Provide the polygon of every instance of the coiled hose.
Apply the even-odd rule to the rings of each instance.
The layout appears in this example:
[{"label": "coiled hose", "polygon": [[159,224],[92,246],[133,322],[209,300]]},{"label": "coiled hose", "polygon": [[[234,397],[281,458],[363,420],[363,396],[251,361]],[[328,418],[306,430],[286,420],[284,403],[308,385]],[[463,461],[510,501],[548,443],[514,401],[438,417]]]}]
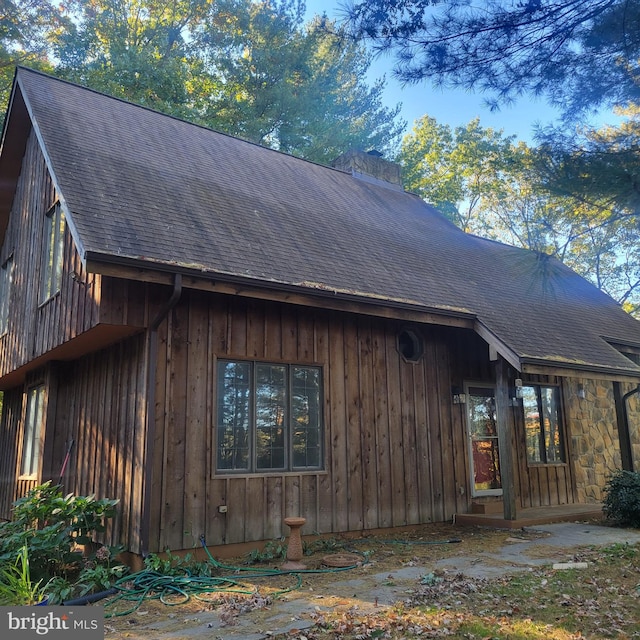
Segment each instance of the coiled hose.
[{"label": "coiled hose", "polygon": [[[217,571],[229,571],[232,575],[216,576],[192,576],[187,572],[180,576],[169,575],[149,570],[144,570],[122,577],[114,583],[113,589],[104,594],[109,594],[116,590],[116,595],[105,604],[105,617],[123,616],[132,613],[140,607],[144,601],[156,599],[167,605],[177,605],[187,603],[192,597],[208,603],[212,601],[211,594],[233,594],[250,595],[256,592],[254,588],[249,589],[246,584],[246,580],[291,576],[294,581],[293,585],[274,592],[271,596],[276,597],[300,588],[302,584],[302,574],[310,574],[333,573],[350,570],[360,565],[359,563],[344,567],[321,569],[289,570],[277,569],[258,569],[250,567],[232,566],[221,563],[213,557],[207,547],[205,539],[201,536],[201,543],[207,555],[208,561]],[[117,611],[108,609],[121,606],[126,603],[124,607]],[[363,557],[366,562],[366,554],[358,554]],[[245,581],[240,576],[246,576]]]}]

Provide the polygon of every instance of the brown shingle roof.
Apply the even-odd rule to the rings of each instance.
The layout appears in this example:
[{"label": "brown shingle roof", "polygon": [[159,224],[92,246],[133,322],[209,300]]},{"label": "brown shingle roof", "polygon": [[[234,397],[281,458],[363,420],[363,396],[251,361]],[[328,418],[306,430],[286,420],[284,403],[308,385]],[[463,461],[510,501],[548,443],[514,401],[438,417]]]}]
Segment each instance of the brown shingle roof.
[{"label": "brown shingle roof", "polygon": [[426,308],[468,311],[521,359],[640,375],[640,368],[611,347],[602,336],[640,345],[640,323],[621,310],[615,302],[555,259],[541,259],[536,254],[465,234],[416,196],[356,179],[347,173],[312,163],[196,126],[27,69],[19,69],[16,78],[41,139],[84,257],[142,261],[151,267],[172,265],[191,268],[216,277],[238,277],[304,289],[325,288],[378,299],[403,300]]}]

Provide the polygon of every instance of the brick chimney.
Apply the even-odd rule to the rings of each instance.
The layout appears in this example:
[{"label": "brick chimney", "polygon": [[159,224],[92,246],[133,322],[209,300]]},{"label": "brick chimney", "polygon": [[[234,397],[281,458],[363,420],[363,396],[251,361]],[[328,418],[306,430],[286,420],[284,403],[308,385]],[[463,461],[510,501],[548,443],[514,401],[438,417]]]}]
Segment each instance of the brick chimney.
[{"label": "brick chimney", "polygon": [[391,188],[402,190],[401,174],[399,165],[383,158],[381,153],[374,150],[366,152],[360,150],[352,149],[337,157],[332,163],[332,167],[350,172],[355,177],[375,183],[381,183]]}]

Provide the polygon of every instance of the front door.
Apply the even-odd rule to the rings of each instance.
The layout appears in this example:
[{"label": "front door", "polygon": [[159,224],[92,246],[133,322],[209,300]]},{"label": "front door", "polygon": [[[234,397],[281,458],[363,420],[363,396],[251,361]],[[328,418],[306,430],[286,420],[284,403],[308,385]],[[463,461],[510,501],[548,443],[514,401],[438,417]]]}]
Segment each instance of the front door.
[{"label": "front door", "polygon": [[495,495],[502,495],[502,488],[500,471],[494,388],[490,386],[470,385],[467,388],[467,427],[469,444],[472,486],[472,496]]}]

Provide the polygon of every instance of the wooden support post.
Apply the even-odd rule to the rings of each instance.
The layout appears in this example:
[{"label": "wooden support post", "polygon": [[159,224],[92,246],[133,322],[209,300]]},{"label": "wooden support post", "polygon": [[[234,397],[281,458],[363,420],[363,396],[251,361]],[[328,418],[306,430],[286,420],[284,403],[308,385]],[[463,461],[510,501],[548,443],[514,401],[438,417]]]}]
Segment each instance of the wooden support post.
[{"label": "wooden support post", "polygon": [[495,363],[496,381],[496,415],[498,439],[501,478],[503,494],[504,520],[516,520],[516,498],[514,468],[514,443],[511,432],[511,422],[509,418],[510,405],[509,400],[509,384],[507,372],[507,364],[501,356]]}]

